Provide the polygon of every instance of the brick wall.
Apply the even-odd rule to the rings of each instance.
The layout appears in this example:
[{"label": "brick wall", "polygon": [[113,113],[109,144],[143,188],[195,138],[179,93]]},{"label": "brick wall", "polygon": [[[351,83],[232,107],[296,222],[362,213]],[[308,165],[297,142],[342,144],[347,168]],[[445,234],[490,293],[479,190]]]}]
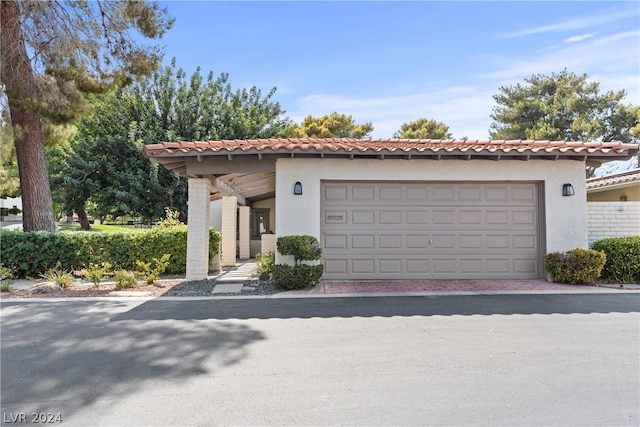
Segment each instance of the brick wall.
[{"label": "brick wall", "polygon": [[598,240],[611,237],[616,237],[640,235],[640,202],[587,202],[588,237],[589,245]]}]

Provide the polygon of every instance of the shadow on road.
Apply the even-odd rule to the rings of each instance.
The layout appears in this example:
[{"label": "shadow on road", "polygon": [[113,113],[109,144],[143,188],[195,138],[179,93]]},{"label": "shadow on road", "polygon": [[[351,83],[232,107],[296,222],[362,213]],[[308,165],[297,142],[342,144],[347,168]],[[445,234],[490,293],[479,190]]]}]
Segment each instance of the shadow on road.
[{"label": "shadow on road", "polygon": [[178,390],[181,383],[200,375],[211,375],[227,366],[238,363],[247,356],[251,344],[265,339],[263,333],[245,325],[227,322],[206,322],[194,320],[179,322],[161,322],[140,320],[109,322],[108,318],[119,310],[129,309],[130,305],[117,301],[86,302],[2,304],[2,319],[1,378],[2,410],[6,412],[57,413],[64,404],[66,417],[78,410],[96,405],[108,405],[110,399],[131,396],[144,384],[160,380],[173,382]]},{"label": "shadow on road", "polygon": [[579,294],[499,295],[376,297],[362,297],[310,298],[292,299],[284,298],[262,299],[172,300],[154,299],[112,318],[112,321],[162,319],[190,320],[197,319],[280,319],[303,318],[421,316],[542,314],[601,313],[615,312],[619,313],[640,312],[640,294]]}]

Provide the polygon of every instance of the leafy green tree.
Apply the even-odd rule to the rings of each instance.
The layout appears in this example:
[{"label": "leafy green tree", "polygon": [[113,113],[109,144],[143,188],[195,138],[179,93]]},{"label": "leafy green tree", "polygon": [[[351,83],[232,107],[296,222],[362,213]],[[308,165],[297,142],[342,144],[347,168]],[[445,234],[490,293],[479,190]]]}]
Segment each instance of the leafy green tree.
[{"label": "leafy green tree", "polygon": [[393,136],[395,138],[426,139],[450,139],[453,137],[447,125],[441,122],[437,122],[436,120],[424,118],[420,118],[414,121],[402,124],[400,128]]},{"label": "leafy green tree", "polygon": [[158,47],[142,44],[141,39],[159,39],[174,22],[167,17],[167,11],[148,1],[124,1],[106,0],[84,1],[54,1],[2,0],[0,4],[0,19],[2,26],[0,33],[0,76],[10,113],[18,166],[23,207],[23,226],[25,230],[55,230],[52,201],[44,148],[42,123],[43,119],[57,124],[70,122],[87,111],[86,93],[105,93],[115,87],[126,85],[135,77],[149,74],[155,70],[161,58],[161,51]]},{"label": "leafy green tree", "polygon": [[295,138],[355,138],[357,139],[369,136],[373,129],[372,123],[356,124],[352,116],[335,112],[331,114],[319,117],[307,116],[300,125],[294,124],[288,127],[284,133],[284,137]]},{"label": "leafy green tree", "polygon": [[525,80],[526,84],[500,88],[500,93],[494,96],[497,106],[493,109],[490,135],[492,139],[527,139],[589,141],[598,140],[619,140],[625,142],[637,142],[639,136],[640,110],[638,106],[626,105],[621,102],[626,96],[624,91],[609,91],[601,95],[598,82],[587,82],[588,74],[578,75],[565,71],[548,76],[539,74]]},{"label": "leafy green tree", "polygon": [[233,90],[226,73],[215,78],[212,72],[203,80],[199,69],[188,78],[182,69],[177,69],[174,61],[170,65],[128,87],[100,97],[94,113],[79,121],[77,138],[69,147],[51,152],[50,163],[55,200],[64,205],[65,210],[77,212],[83,229],[89,227],[88,221],[83,224],[83,212],[88,212],[99,217],[127,215],[142,216],[149,219],[161,217],[167,208],[180,211],[182,218],[186,217],[187,184],[185,179],[157,164],[153,164],[143,156],[142,145],[161,141],[266,138],[280,135],[289,122],[279,104],[272,101],[275,87],[264,97],[258,88]]}]

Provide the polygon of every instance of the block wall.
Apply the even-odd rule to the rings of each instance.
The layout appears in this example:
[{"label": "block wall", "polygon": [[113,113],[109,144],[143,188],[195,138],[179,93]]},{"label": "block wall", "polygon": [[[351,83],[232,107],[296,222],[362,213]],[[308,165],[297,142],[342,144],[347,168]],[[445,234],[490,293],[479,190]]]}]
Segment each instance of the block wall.
[{"label": "block wall", "polygon": [[588,237],[589,245],[596,241],[606,238],[640,235],[640,202],[587,202]]}]

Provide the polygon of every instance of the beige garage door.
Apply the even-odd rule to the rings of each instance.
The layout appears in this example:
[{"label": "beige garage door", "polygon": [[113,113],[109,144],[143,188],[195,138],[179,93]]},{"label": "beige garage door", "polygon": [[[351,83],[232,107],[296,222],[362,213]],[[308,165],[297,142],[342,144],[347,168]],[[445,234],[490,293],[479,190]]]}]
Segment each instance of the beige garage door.
[{"label": "beige garage door", "polygon": [[324,181],[322,185],[322,240],[326,279],[534,279],[540,277],[540,227],[539,186],[535,183],[452,182],[446,183],[424,182],[344,182]]}]

